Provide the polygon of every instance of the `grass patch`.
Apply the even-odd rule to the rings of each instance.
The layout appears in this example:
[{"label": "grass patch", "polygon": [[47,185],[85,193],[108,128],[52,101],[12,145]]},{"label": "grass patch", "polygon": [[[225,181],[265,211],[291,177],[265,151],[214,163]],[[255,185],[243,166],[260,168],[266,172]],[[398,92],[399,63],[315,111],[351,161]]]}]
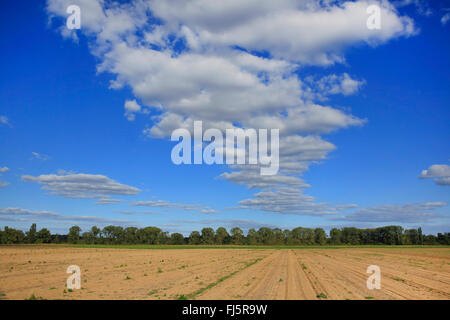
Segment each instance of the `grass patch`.
[{"label": "grass patch", "polygon": [[403,284],[406,280],[399,278],[394,278],[392,279],[396,281],[403,282]]},{"label": "grass patch", "polygon": [[255,264],[261,260],[263,258],[259,258],[255,260],[245,264],[243,267],[221,278],[214,282],[209,284],[205,287],[201,288],[194,292],[186,296],[187,299],[195,299],[195,297],[199,295],[205,291],[210,289],[214,287],[220,283],[233,276],[239,272]]},{"label": "grass patch", "polygon": [[159,291],[156,289],[151,290],[150,293],[149,291],[147,295],[150,296],[151,296],[157,293]]},{"label": "grass patch", "polygon": [[364,298],[367,300],[371,300],[376,298],[369,296]]},{"label": "grass patch", "polygon": [[15,244],[10,245],[0,245],[5,246],[47,247],[45,248],[54,247],[65,247],[88,248],[107,248],[130,249],[153,249],[157,250],[168,249],[228,249],[232,248],[237,249],[338,249],[361,248],[372,248],[413,249],[436,248],[450,248],[450,246],[442,245],[425,245],[421,246],[407,245],[328,245],[321,246],[313,245],[246,245],[150,245],[146,244],[126,245],[91,244]]},{"label": "grass patch", "polygon": [[24,300],[44,300],[41,296],[37,297],[34,293],[27,299]]}]

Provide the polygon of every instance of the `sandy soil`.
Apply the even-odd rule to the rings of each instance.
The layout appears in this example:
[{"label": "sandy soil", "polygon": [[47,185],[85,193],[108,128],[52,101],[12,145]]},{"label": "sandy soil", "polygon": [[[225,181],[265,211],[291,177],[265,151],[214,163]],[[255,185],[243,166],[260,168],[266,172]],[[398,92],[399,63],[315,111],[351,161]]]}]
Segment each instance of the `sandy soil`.
[{"label": "sandy soil", "polygon": [[[27,299],[33,296],[45,299],[176,299],[183,297],[190,299],[445,299],[450,300],[450,248],[378,248],[322,249],[173,249],[168,250],[144,249],[121,249],[19,246],[2,246],[0,250],[0,299]],[[366,286],[367,275],[366,270],[369,265],[378,265],[381,269],[381,290],[369,290]],[[69,291],[66,285],[67,274],[66,270],[69,265],[78,265],[81,270],[81,289]]]}]

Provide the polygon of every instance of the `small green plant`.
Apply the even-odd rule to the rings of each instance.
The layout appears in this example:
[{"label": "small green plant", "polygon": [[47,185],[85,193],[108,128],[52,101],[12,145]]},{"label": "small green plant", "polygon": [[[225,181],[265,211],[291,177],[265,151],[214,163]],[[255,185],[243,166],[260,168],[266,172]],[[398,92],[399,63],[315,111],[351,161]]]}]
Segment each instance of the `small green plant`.
[{"label": "small green plant", "polygon": [[158,268],[157,274],[158,273],[162,273],[163,272],[161,268]]},{"label": "small green plant", "polygon": [[302,264],[302,268],[303,270],[307,270],[307,268],[305,264]]},{"label": "small green plant", "polygon": [[374,299],[376,298],[369,296],[364,298],[368,300]]},{"label": "small green plant", "polygon": [[127,275],[125,278],[125,280],[131,280],[131,278]]},{"label": "small green plant", "polygon": [[315,297],[320,298],[326,299],[327,297],[328,296],[323,293],[320,293]]},{"label": "small green plant", "polygon": [[406,280],[399,278],[393,278],[393,280],[401,282],[405,282]]},{"label": "small green plant", "polygon": [[182,294],[177,296],[177,300],[188,300],[188,298],[184,295]]},{"label": "small green plant", "polygon": [[151,290],[150,293],[149,291],[147,295],[150,296],[151,296],[158,292],[158,290],[156,289]]}]

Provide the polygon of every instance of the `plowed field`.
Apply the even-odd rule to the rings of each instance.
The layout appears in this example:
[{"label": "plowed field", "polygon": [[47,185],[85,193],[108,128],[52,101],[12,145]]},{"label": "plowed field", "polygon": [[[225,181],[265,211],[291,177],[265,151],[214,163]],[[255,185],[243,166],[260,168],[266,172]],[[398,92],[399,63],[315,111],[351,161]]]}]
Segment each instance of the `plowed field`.
[{"label": "plowed field", "polygon": [[[169,250],[151,249],[83,248],[67,247],[3,246],[0,250],[0,299],[27,299],[32,297],[47,299],[270,299],[450,299],[450,248],[375,248],[303,249],[173,249]],[[69,290],[66,286],[66,268],[71,265],[78,265],[81,271],[81,289]],[[365,282],[369,276],[366,272],[368,265],[378,265],[381,270],[381,289],[368,290]]]}]

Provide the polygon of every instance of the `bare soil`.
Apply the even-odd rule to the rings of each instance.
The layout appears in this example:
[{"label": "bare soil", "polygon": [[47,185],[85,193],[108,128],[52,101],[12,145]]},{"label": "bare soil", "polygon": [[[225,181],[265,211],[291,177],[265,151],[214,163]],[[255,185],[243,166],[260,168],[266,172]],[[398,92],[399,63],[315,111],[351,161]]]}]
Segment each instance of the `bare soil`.
[{"label": "bare soil", "polygon": [[[421,299],[450,299],[450,248],[353,248],[331,249],[181,249],[135,249],[26,246],[1,246],[0,251],[0,299],[28,299],[32,296],[44,299],[236,299]],[[369,290],[366,286],[367,275],[366,270],[369,265],[378,265],[381,270],[381,290]],[[81,268],[81,289],[70,290],[66,287],[67,269],[72,264]]]}]

